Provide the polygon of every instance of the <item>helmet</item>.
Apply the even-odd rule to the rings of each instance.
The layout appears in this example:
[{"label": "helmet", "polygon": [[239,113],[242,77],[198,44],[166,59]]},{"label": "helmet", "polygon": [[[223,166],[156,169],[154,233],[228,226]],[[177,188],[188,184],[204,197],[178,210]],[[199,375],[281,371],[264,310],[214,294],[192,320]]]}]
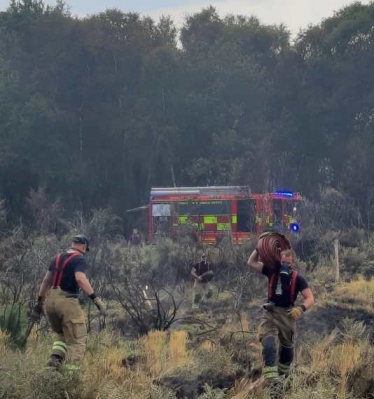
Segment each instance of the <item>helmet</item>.
[{"label": "helmet", "polygon": [[74,243],[86,245],[86,251],[89,251],[89,240],[85,235],[81,234],[82,235],[77,235],[73,237],[72,242]]}]

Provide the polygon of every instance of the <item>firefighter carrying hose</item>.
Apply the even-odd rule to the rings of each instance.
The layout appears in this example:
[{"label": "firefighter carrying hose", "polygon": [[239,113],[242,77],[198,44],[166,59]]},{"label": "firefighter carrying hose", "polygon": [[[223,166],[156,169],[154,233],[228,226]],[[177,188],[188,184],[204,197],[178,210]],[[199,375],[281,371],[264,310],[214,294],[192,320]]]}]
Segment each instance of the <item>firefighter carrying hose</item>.
[{"label": "firefighter carrying hose", "polygon": [[[279,385],[280,381],[279,376],[289,376],[291,364],[294,358],[294,346],[296,321],[301,317],[304,312],[314,304],[314,299],[313,294],[304,277],[295,270],[295,252],[291,249],[283,250],[280,254],[281,268],[272,268],[267,265],[262,263],[259,259],[259,253],[256,248],[250,256],[248,260],[248,264],[251,269],[268,277],[268,302],[263,306],[264,312],[259,329],[259,334],[263,349],[262,353],[264,364],[263,376],[260,382],[268,382],[272,385]],[[299,306],[295,306],[295,302],[299,291],[303,299],[303,304]]]},{"label": "firefighter carrying hose", "polygon": [[[46,313],[52,329],[57,335],[57,339],[53,344],[51,354],[47,366],[54,369],[58,369],[66,359],[68,363],[67,368],[73,370],[78,369],[78,364],[83,357],[85,350],[87,333],[84,313],[80,306],[78,298],[79,289],[89,296],[99,310],[101,315],[105,315],[106,308],[101,299],[97,297],[86,275],[87,265],[84,255],[89,249],[89,239],[83,235],[78,235],[73,238],[71,248],[55,257],[50,264],[39,291],[37,304],[34,308],[32,315],[33,321],[39,321],[42,314]],[[49,295],[44,309],[45,299],[48,291]]]}]

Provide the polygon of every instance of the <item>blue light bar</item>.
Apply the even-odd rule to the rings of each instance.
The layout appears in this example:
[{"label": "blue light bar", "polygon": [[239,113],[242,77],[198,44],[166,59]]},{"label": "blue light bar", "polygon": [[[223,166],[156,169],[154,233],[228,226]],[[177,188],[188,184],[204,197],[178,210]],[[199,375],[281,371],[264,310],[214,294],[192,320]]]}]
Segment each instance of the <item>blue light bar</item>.
[{"label": "blue light bar", "polygon": [[294,192],[288,191],[276,191],[275,194],[281,196],[288,197],[292,198],[294,196]]},{"label": "blue light bar", "polygon": [[291,222],[290,227],[291,232],[295,233],[299,232],[300,228],[300,225],[297,223],[292,223]]}]

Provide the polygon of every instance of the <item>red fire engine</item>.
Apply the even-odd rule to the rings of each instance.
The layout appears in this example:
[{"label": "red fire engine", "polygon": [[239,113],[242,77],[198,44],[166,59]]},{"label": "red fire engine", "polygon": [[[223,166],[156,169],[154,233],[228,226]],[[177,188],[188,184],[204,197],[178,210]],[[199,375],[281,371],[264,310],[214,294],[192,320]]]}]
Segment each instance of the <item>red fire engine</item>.
[{"label": "red fire engine", "polygon": [[299,231],[299,226],[297,218],[297,207],[302,198],[299,193],[287,191],[280,191],[264,194],[252,194],[248,187],[234,186],[214,186],[208,187],[152,188],[148,213],[149,239],[151,243],[156,237],[165,236],[176,236],[181,226],[189,225],[203,244],[215,244],[219,238],[230,233],[234,243],[239,244],[250,238],[253,233],[260,234],[264,231],[270,229],[280,231],[288,230],[295,233]]}]

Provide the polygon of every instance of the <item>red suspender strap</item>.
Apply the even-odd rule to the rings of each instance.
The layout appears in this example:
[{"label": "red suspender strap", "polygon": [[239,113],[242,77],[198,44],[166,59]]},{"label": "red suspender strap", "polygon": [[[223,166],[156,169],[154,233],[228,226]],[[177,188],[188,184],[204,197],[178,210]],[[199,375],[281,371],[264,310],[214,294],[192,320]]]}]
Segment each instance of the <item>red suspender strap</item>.
[{"label": "red suspender strap", "polygon": [[296,285],[298,274],[297,270],[296,272],[295,270],[292,275],[291,287],[290,292],[290,300],[293,304],[296,298],[295,294],[296,292]]},{"label": "red suspender strap", "polygon": [[55,262],[55,271],[52,286],[55,287],[56,285],[59,272],[59,266],[61,255],[62,254],[58,254],[56,257]]},{"label": "red suspender strap", "polygon": [[[290,290],[290,302],[292,303],[295,301],[296,297],[296,286],[298,274],[297,270],[292,273],[291,285]],[[276,277],[276,273],[272,273],[269,279],[268,288],[268,298],[272,300],[273,294],[273,289],[274,281]]]},{"label": "red suspender strap", "polygon": [[[72,253],[71,255],[67,257],[67,258],[64,262],[61,268],[58,267],[60,262],[61,255],[59,254],[57,258],[56,259],[56,265],[55,274],[53,282],[53,286],[56,287],[60,287],[63,275],[63,272],[65,268],[70,261],[72,259],[77,256],[81,256],[80,255],[79,253]],[[56,283],[57,280],[57,285]]]},{"label": "red suspender strap", "polygon": [[273,286],[276,275],[275,273],[272,273],[268,281],[268,296],[269,300],[272,299],[273,295]]},{"label": "red suspender strap", "polygon": [[76,253],[72,253],[65,261],[63,264],[59,275],[58,284],[59,288],[61,285],[62,278],[63,276],[63,272],[65,268],[70,261],[72,259],[77,256],[80,256],[80,254]]}]

